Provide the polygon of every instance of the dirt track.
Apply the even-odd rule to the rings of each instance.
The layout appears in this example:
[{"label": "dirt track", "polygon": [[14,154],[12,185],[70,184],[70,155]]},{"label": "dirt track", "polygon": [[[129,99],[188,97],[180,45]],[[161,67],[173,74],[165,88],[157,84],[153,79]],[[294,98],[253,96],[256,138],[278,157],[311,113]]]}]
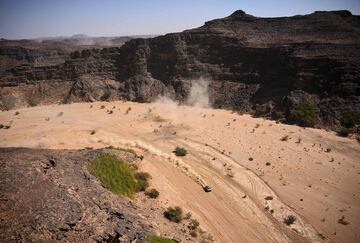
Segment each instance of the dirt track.
[{"label": "dirt track", "polygon": [[[293,242],[321,241],[320,232],[326,241],[345,242],[358,242],[360,229],[360,184],[359,165],[360,151],[357,142],[320,130],[301,128],[253,118],[247,115],[239,116],[228,111],[196,108],[183,106],[179,107],[169,104],[144,104],[113,102],[109,103],[78,104],[29,108],[19,110],[20,114],[14,116],[14,111],[0,113],[0,124],[11,125],[11,129],[0,129],[0,147],[11,147],[74,148],[113,146],[136,148],[145,157],[141,167],[152,174],[154,186],[159,189],[164,206],[179,205],[192,212],[204,228],[209,230],[218,242]],[[188,148],[189,154],[181,159],[175,157],[171,151],[178,145]],[[296,215],[298,220],[289,228],[282,223],[283,218],[291,214]],[[204,183],[214,188],[212,193],[205,193],[199,185]],[[351,224],[345,225],[338,224],[337,220],[343,216]],[[279,140],[286,135],[290,136],[287,141]],[[272,196],[274,200],[265,200],[265,196]],[[127,113],[128,106],[133,108]],[[112,110],[112,115],[106,110]],[[332,151],[326,152],[329,147]]]}]

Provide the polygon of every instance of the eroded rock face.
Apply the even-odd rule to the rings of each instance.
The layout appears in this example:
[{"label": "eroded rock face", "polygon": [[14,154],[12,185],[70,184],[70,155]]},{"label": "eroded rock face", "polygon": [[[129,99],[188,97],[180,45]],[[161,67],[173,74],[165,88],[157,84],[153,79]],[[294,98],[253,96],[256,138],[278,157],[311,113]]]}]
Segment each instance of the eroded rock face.
[{"label": "eroded rock face", "polygon": [[[120,49],[120,60],[118,64],[120,80],[126,80],[137,75],[142,75],[157,79],[168,86],[172,86],[172,80],[189,80],[203,76],[207,76],[211,81],[210,90],[213,103],[221,103],[225,107],[249,109],[256,103],[262,104],[273,100],[281,110],[283,97],[292,96],[292,90],[301,90],[311,95],[317,96],[321,101],[342,98],[346,103],[350,100],[356,100],[359,95],[359,60],[358,56],[360,43],[360,21],[358,16],[352,16],[349,11],[326,12],[317,12],[310,15],[285,18],[259,18],[245,14],[243,11],[237,11],[227,18],[210,21],[200,28],[195,29],[145,40],[134,40],[127,43]],[[349,108],[359,108],[359,103],[351,102],[354,106]]]},{"label": "eroded rock face", "polygon": [[87,161],[93,158],[98,151],[62,151],[19,149],[0,149],[0,168],[1,194],[0,213],[1,217],[0,226],[0,241],[5,242],[15,241],[38,242],[51,242],[55,241],[72,242],[96,241],[101,242],[108,240],[117,240],[112,242],[147,242],[146,236],[151,230],[148,223],[137,216],[136,208],[129,200],[115,195],[103,188],[99,182],[89,174],[86,168]]},{"label": "eroded rock face", "polygon": [[[300,90],[315,98],[320,109],[320,117],[329,126],[336,126],[339,116],[338,110],[344,109],[359,110],[360,76],[360,17],[352,15],[349,11],[317,12],[308,15],[279,18],[257,18],[239,10],[228,17],[209,21],[199,28],[152,38],[130,40],[120,47],[77,51],[70,54],[66,61],[58,65],[35,67],[31,64],[32,54],[23,50],[17,54],[10,53],[18,58],[31,60],[25,65],[19,65],[2,71],[1,86],[10,86],[22,82],[45,80],[66,80],[77,81],[84,75],[91,75],[99,77],[99,83],[104,77],[119,83],[118,89],[113,89],[113,98],[145,102],[152,101],[161,93],[184,102],[189,95],[192,82],[199,78],[205,78],[209,80],[210,101],[213,106],[251,111],[257,105],[265,104],[270,102],[274,104],[274,111],[286,112],[289,108],[283,100],[292,96],[292,91]],[[88,87],[75,85],[71,91],[71,99],[89,101],[89,97],[83,95],[83,88],[88,91]],[[3,56],[10,55],[2,51]]]}]

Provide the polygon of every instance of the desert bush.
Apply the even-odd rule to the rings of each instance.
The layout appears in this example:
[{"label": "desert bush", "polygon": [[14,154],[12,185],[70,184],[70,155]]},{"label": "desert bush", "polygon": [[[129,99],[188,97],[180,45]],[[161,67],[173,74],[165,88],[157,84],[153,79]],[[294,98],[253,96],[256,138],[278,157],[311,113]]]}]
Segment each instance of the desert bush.
[{"label": "desert bush", "polygon": [[295,223],[296,219],[296,217],[292,215],[290,215],[283,219],[284,224],[288,225],[288,226]]},{"label": "desert bush", "polygon": [[190,232],[190,236],[194,237],[195,239],[198,235],[198,234],[197,230],[191,230]]},{"label": "desert bush", "polygon": [[272,118],[276,120],[281,120],[285,118],[285,116],[283,112],[279,111],[273,111],[271,115]]},{"label": "desert bush", "polygon": [[177,146],[174,151],[175,155],[178,156],[185,156],[187,154],[187,150],[185,148],[181,147],[179,147]]},{"label": "desert bush", "polygon": [[318,115],[317,114],[317,106],[314,102],[308,101],[304,101],[299,104],[290,110],[290,111],[287,118],[290,122],[293,122],[301,126],[309,127],[313,127],[314,126],[318,123],[319,119]]},{"label": "desert bush", "polygon": [[352,132],[353,134],[354,130],[353,128],[349,128],[344,127],[340,128],[337,132],[337,135],[343,137],[348,137]]},{"label": "desert bush", "polygon": [[159,196],[159,191],[157,191],[157,190],[153,188],[147,191],[146,192],[145,194],[149,197],[152,198],[158,198]]},{"label": "desert bush", "polygon": [[91,174],[98,178],[104,186],[114,193],[126,196],[132,198],[137,191],[138,185],[137,178],[135,177],[135,173],[134,169],[114,155],[105,153],[100,153],[94,160],[90,162],[89,167],[88,167]]},{"label": "desert bush", "polygon": [[193,219],[192,219],[189,224],[189,229],[194,230],[196,230],[200,225],[201,224],[197,221],[199,220]]},{"label": "desert bush", "polygon": [[183,212],[181,208],[179,207],[169,207],[164,213],[165,218],[173,222],[180,223],[183,218]]},{"label": "desert bush", "polygon": [[225,102],[225,98],[223,97],[219,97],[215,99],[213,103],[213,107],[216,108],[220,108],[224,107]]},{"label": "desert bush", "polygon": [[130,107],[129,106],[125,113],[126,114],[127,114],[133,109]]},{"label": "desert bush", "polygon": [[150,235],[147,237],[150,242],[151,243],[178,243],[178,241],[168,238],[154,235]]},{"label": "desert bush", "polygon": [[229,178],[233,178],[234,177],[234,173],[230,170],[228,170],[226,174]]},{"label": "desert bush", "polygon": [[135,178],[137,182],[137,191],[144,191],[148,188],[149,184],[149,180],[151,177],[149,173],[145,172],[138,172],[135,174]]},{"label": "desert bush", "polygon": [[340,122],[342,126],[347,128],[351,128],[355,126],[360,124],[360,111],[352,110],[348,110],[341,113],[341,115]]},{"label": "desert bush", "polygon": [[255,111],[254,116],[257,117],[262,117],[267,115],[268,114],[268,110],[266,106],[260,105],[256,105],[255,107]]},{"label": "desert bush", "polygon": [[342,216],[338,221],[338,223],[344,225],[348,225],[349,223],[349,222],[345,220],[345,216]]},{"label": "desert bush", "polygon": [[289,139],[289,135],[286,135],[284,136],[279,140],[283,141],[287,141]]},{"label": "desert bush", "polygon": [[34,97],[36,96],[32,96],[28,98],[28,104],[32,107],[39,105],[40,101],[39,98]]}]

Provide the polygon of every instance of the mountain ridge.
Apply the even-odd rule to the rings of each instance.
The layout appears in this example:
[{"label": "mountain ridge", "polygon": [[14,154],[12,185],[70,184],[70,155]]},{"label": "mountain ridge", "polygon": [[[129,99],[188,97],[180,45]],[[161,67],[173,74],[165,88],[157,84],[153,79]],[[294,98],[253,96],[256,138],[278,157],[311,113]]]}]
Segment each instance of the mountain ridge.
[{"label": "mountain ridge", "polygon": [[[43,54],[37,54],[15,47],[10,50],[0,45],[0,57],[5,65],[0,69],[1,103],[2,109],[27,105],[26,97],[39,94],[39,85],[46,89],[58,82],[63,83],[62,90],[64,94],[54,100],[50,97],[39,97],[39,103],[45,103],[101,100],[105,93],[110,93],[109,99],[122,99],[149,103],[162,94],[183,102],[188,98],[193,81],[203,77],[208,78],[210,103],[215,107],[251,112],[263,110],[261,116],[282,118],[287,120],[291,110],[305,100],[310,100],[315,103],[320,121],[319,126],[325,126],[335,129],[340,126],[342,111],[347,110],[358,112],[360,105],[360,54],[360,16],[352,15],[348,10],[336,11],[318,11],[311,14],[298,16],[267,18],[253,17],[240,9],[227,17],[208,21],[201,27],[146,39],[132,39],[117,47],[81,49],[65,53],[60,61],[53,57],[43,58]],[[30,91],[11,89],[20,85],[28,85]],[[8,96],[13,96],[12,102],[6,102]],[[49,65],[48,59],[56,60],[53,64]]]}]

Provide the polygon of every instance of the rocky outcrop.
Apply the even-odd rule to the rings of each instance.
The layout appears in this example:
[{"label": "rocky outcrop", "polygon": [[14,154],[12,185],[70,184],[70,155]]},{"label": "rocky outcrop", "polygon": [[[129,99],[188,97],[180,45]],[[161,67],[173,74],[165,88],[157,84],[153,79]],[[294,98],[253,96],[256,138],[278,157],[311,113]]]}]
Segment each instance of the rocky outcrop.
[{"label": "rocky outcrop", "polygon": [[137,163],[138,157],[132,153],[121,150],[111,148],[96,150],[87,149],[83,150],[58,150],[11,148],[0,148],[0,242],[148,242],[147,236],[153,234],[160,234],[188,242],[194,242],[185,224],[179,224],[171,223],[163,217],[164,210],[155,199],[149,199],[142,195],[138,195],[139,200],[131,200],[110,192],[87,170],[88,162],[95,158],[99,152],[113,153],[128,163]]},{"label": "rocky outcrop", "polygon": [[145,231],[150,232],[150,228],[139,217],[134,214],[135,210],[131,208],[123,198],[112,195],[94,183],[94,178],[86,171],[86,159],[94,156],[87,152],[78,152],[76,155],[68,152],[44,151],[32,151],[28,149],[1,149],[0,153],[1,163],[1,227],[0,241],[4,242],[15,241],[52,241],[77,242],[90,240],[100,242],[113,239],[123,242],[130,242],[134,240],[146,242]]},{"label": "rocky outcrop", "polygon": [[[78,81],[84,75],[92,75],[113,80],[120,84],[110,91],[117,94],[112,97],[143,102],[151,101],[161,93],[184,102],[188,96],[194,79],[204,78],[209,80],[209,89],[210,101],[214,107],[224,107],[239,110],[252,111],[256,106],[271,103],[275,112],[289,113],[289,108],[284,100],[289,100],[296,90],[301,90],[305,95],[314,97],[319,108],[319,116],[324,125],[335,127],[339,124],[339,110],[360,110],[359,94],[360,90],[360,17],[352,15],[349,11],[316,12],[310,15],[276,18],[257,18],[240,10],[225,18],[209,21],[199,28],[147,39],[135,39],[127,42],[119,48],[105,48],[101,50],[85,50],[71,53],[65,63],[53,66],[31,67],[18,66],[4,71],[0,82],[1,86],[9,86],[15,83],[42,80],[61,80]],[[71,90],[72,96],[79,93],[78,100],[83,98],[81,86],[74,86],[78,91]],[[85,96],[84,101],[90,100]]]}]

